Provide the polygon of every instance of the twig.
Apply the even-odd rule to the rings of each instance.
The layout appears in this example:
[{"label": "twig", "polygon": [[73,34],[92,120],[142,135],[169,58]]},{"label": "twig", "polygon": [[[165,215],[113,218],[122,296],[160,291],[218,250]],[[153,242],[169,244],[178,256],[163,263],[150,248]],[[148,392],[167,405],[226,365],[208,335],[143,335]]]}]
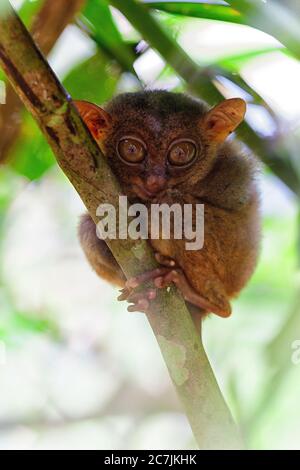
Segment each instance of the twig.
[{"label": "twig", "polygon": [[[14,12],[9,8],[9,14],[0,18],[0,62],[16,91],[28,109],[32,113],[48,140],[57,158],[59,164],[81,197],[96,223],[96,208],[100,203],[109,202],[117,208],[120,188],[106,161],[81,120],[71,102],[47,63],[35,46],[31,37]],[[222,449],[241,448],[241,443],[237,429],[221,394],[193,322],[182,298],[173,287],[169,293],[163,289],[154,305],[154,312],[147,316],[157,340],[174,385],[180,398],[199,447],[203,449]],[[144,241],[128,240],[109,240],[108,245],[127,277],[135,275],[144,270],[151,269],[156,265],[150,246]]]},{"label": "twig", "polygon": [[277,39],[291,51],[297,59],[300,59],[300,24],[298,16],[293,13],[283,2],[275,2],[271,0],[264,2],[260,0],[227,0],[229,4],[241,14],[245,19],[246,23],[271,35]]},{"label": "twig", "polygon": [[[46,397],[46,411],[42,410],[38,413],[34,410],[26,415],[17,416],[10,419],[0,419],[0,432],[5,432],[10,431],[17,427],[23,426],[32,428],[45,429],[57,428],[87,421],[103,420],[108,417],[131,415],[135,420],[161,413],[180,413],[178,400],[176,400],[175,394],[170,397],[170,391],[168,387],[160,395],[155,397],[138,386],[136,386],[124,380],[119,385],[106,404],[92,411],[80,415],[67,413],[63,410],[58,408],[51,397]],[[51,415],[48,411],[51,410]]]}]

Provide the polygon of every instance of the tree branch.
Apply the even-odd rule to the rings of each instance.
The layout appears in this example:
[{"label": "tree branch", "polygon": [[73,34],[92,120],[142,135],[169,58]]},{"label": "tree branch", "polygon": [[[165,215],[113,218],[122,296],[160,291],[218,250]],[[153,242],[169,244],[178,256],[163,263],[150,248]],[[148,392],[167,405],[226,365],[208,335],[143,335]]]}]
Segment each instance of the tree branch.
[{"label": "tree branch", "polygon": [[43,6],[34,20],[32,26],[31,31],[33,38],[40,48],[44,55],[48,55],[56,42],[68,24],[70,24],[74,19],[83,6],[86,0],[68,0],[67,2],[63,2],[60,0],[45,0]]},{"label": "tree branch", "polygon": [[[99,204],[104,202],[113,204],[117,209],[120,188],[107,163],[80,118],[67,95],[15,13],[9,8],[8,13],[0,18],[0,62],[16,91],[28,109],[34,116],[52,148],[59,164],[77,191],[96,223],[96,209]],[[166,289],[160,292],[154,306],[155,313],[149,313],[147,316],[157,340],[167,367],[199,446],[202,449],[222,449],[241,448],[241,443],[237,430],[222,396],[189,313],[180,295],[172,288],[169,293]],[[138,241],[128,240],[109,240],[108,245],[127,277],[133,276],[156,265],[150,247],[144,240]]]},{"label": "tree branch", "polygon": [[[31,32],[35,40],[43,53],[47,56],[50,51],[65,28],[74,18],[76,14],[84,4],[85,0],[68,0],[67,2],[59,0],[45,0],[40,10],[32,24]],[[0,163],[5,161],[12,145],[15,141],[19,133],[21,124],[21,118],[20,114],[22,109],[22,103],[17,95],[11,86],[7,86],[6,97],[6,106],[0,106],[0,133],[1,137],[0,144]]]},{"label": "tree branch", "polygon": [[269,34],[278,40],[290,50],[299,61],[300,58],[300,24],[298,16],[291,11],[283,4],[286,2],[278,2],[270,0],[266,2],[259,0],[227,0],[229,4],[241,14],[242,14],[247,24],[252,26],[257,29]]}]

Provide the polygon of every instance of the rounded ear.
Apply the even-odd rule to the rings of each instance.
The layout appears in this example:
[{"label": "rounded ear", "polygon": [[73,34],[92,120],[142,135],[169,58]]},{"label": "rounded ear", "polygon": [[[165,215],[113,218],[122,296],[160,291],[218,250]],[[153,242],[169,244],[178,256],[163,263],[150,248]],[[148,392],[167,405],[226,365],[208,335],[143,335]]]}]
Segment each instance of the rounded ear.
[{"label": "rounded ear", "polygon": [[246,111],[246,103],[243,99],[237,98],[224,100],[224,101],[217,105],[206,114],[201,122],[201,126],[203,129],[209,140],[217,143],[221,143],[226,139],[228,135],[234,131],[244,118]]},{"label": "rounded ear", "polygon": [[82,118],[85,123],[89,129],[96,141],[102,141],[105,137],[112,124],[112,119],[110,115],[104,110],[98,106],[94,104],[84,101],[75,100],[74,103]]}]

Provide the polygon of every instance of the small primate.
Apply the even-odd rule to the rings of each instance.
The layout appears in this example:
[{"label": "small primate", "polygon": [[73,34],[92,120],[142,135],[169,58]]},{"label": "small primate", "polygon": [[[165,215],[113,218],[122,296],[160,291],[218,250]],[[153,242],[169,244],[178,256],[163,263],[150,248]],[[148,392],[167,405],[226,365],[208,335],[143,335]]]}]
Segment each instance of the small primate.
[{"label": "small primate", "polygon": [[160,267],[127,280],[105,242],[97,237],[95,224],[89,215],[84,215],[80,223],[79,234],[81,244],[88,260],[98,275],[123,289],[119,299],[133,304],[128,307],[129,311],[147,311],[156,295],[158,289],[175,284],[188,304],[195,320],[208,313],[214,313],[222,317],[228,317],[231,312],[230,299],[236,296],[246,284],[254,270],[257,260],[260,238],[259,198],[256,184],[257,162],[253,155],[244,153],[237,143],[225,140],[243,120],[246,109],[246,103],[240,98],[227,99],[211,109],[203,102],[185,95],[162,91],[146,91],[119,95],[103,109],[91,103],[79,101],[75,103],[84,121],[97,142],[130,202],[142,202],[147,205],[154,203],[204,204],[204,246],[198,251],[185,250],[185,239],[149,239]]}]

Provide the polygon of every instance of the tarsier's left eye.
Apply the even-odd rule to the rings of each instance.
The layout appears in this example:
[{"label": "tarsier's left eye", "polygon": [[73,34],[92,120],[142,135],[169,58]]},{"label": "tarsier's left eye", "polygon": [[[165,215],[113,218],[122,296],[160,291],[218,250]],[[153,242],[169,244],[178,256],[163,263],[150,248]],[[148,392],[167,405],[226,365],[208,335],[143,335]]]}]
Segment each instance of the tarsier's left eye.
[{"label": "tarsier's left eye", "polygon": [[194,160],[196,156],[197,152],[197,148],[195,144],[191,141],[185,140],[180,140],[173,143],[169,151],[168,156],[169,161],[172,165],[177,166],[185,166],[191,164]]},{"label": "tarsier's left eye", "polygon": [[140,140],[136,138],[130,137],[124,137],[119,141],[118,148],[118,152],[120,157],[124,160],[129,163],[139,163],[143,161],[145,157],[146,153],[146,148],[144,143]]}]

